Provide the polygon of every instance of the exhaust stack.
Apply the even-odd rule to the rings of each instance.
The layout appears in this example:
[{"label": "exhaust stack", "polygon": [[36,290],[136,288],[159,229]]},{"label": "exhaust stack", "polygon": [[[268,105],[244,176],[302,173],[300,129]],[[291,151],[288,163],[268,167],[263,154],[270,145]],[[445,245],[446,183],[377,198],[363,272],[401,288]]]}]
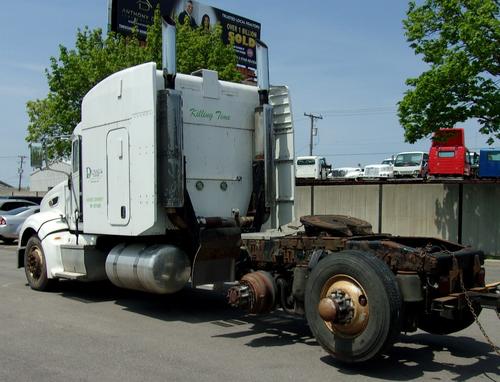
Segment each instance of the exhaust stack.
[{"label": "exhaust stack", "polygon": [[270,87],[269,78],[269,69],[268,48],[262,41],[258,40],[257,43],[256,55],[257,63],[257,73],[258,77],[257,81],[258,83],[260,103],[261,105],[268,104],[269,100],[268,95]]},{"label": "exhaust stack", "polygon": [[174,83],[173,79],[176,73],[176,29],[175,25],[172,20],[168,20],[162,19],[162,65],[167,88],[174,88]]},{"label": "exhaust stack", "polygon": [[[273,125],[273,108],[269,103],[269,90],[270,92],[268,47],[261,41],[257,41],[256,57],[257,59],[257,73],[258,77],[257,81],[260,106],[255,109],[254,159],[252,164],[253,170],[253,182],[252,203],[255,213],[252,227],[256,232],[260,231],[262,226],[273,214],[272,212],[275,205],[275,194],[274,179],[275,175],[274,158],[275,141]],[[271,220],[271,227],[275,228],[275,224]]]}]

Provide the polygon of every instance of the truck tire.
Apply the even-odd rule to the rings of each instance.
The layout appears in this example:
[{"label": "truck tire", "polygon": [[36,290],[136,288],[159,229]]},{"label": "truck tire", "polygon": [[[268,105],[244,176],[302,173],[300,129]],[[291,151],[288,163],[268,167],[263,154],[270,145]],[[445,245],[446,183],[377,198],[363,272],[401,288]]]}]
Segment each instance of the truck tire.
[{"label": "truck tire", "polygon": [[[375,357],[389,347],[397,338],[400,332],[401,320],[402,299],[396,279],[394,275],[385,263],[370,253],[359,251],[347,250],[329,255],[320,261],[310,274],[306,287],[305,300],[306,317],[311,330],[319,344],[329,353],[339,360],[348,363],[363,362]],[[345,309],[343,315],[335,314],[335,319],[325,318],[325,303],[328,318],[328,307],[334,299],[337,308],[350,300],[351,304],[351,316],[345,316]]]},{"label": "truck tire", "polygon": [[53,280],[48,279],[47,274],[46,260],[45,257],[41,242],[37,236],[32,236],[27,243],[24,255],[24,265],[26,277],[30,288],[40,291],[47,291],[53,282]]},{"label": "truck tire", "polygon": [[[454,319],[449,319],[442,317],[437,314],[433,315],[424,315],[419,317],[418,328],[431,334],[445,335],[457,332],[470,326],[475,321],[474,317],[468,308],[462,312],[461,316]],[[475,314],[478,316],[482,310],[480,306],[476,305],[474,307]]]}]

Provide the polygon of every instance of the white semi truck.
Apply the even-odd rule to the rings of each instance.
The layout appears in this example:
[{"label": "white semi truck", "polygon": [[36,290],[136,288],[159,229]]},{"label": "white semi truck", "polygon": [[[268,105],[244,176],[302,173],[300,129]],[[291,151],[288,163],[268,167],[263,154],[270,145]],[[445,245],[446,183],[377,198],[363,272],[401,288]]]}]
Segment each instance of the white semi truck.
[{"label": "white semi truck", "polygon": [[[42,212],[25,223],[20,238],[20,253],[25,253],[29,284],[36,289],[44,289],[51,280],[59,278],[90,280],[106,278],[120,286],[160,293],[170,293],[181,289],[191,277],[194,284],[234,279],[234,265],[239,255],[240,225],[257,232],[266,221],[269,227],[293,221],[294,169],[293,128],[286,87],[268,87],[267,49],[263,44],[258,48],[261,65],[259,87],[219,81],[217,72],[202,69],[197,75],[176,74],[175,65],[175,34],[175,27],[167,24],[164,28],[164,55],[164,71],[157,70],[155,63],[147,63],[115,73],[95,86],[83,99],[81,121],[72,134],[72,171],[69,181],[61,183],[49,192],[42,201]],[[221,245],[225,250],[213,250]]]},{"label": "white semi truck", "polygon": [[[89,281],[109,279],[116,286],[156,293],[175,293],[190,282],[192,287],[210,283],[233,282],[227,294],[230,304],[256,314],[280,308],[291,314],[305,315],[314,336],[329,353],[346,362],[361,362],[377,356],[395,341],[400,331],[414,331],[419,327],[432,333],[449,333],[469,326],[485,301],[498,309],[498,301],[482,298],[496,286],[484,286],[483,253],[438,239],[397,237],[373,234],[369,223],[345,216],[312,216],[300,218],[304,229],[264,230],[285,226],[294,219],[294,146],[290,103],[286,87],[269,87],[267,64],[267,48],[261,43],[258,50],[259,87],[219,81],[216,72],[203,70],[197,75],[177,74],[175,63],[175,27],[164,28],[163,71],[148,63],[115,73],[95,86],[83,99],[81,121],[74,130],[72,145],[72,172],[68,180],[55,187],[43,199],[40,213],[27,219],[19,236],[18,267],[24,267],[30,288],[45,291],[58,279]],[[463,301],[466,287],[475,312]]]}]

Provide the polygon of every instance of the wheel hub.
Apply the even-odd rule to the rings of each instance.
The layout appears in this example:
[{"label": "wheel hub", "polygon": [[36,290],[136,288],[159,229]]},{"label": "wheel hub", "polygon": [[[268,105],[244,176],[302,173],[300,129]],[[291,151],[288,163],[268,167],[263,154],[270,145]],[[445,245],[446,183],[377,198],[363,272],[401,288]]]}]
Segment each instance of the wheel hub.
[{"label": "wheel hub", "polygon": [[252,314],[265,313],[271,311],[275,304],[276,286],[272,277],[268,272],[262,271],[258,271],[249,273],[243,276],[239,284],[229,289],[227,296],[230,305],[246,309]]},{"label": "wheel hub", "polygon": [[42,273],[43,267],[43,262],[41,252],[39,248],[35,247],[33,247],[28,254],[28,262],[27,267],[29,272],[34,279],[39,279]]},{"label": "wheel hub", "polygon": [[369,317],[369,304],[364,290],[357,280],[347,275],[336,275],[327,280],[327,281],[322,289],[318,306],[318,312],[328,328],[334,333],[348,337],[358,336],[366,327]]}]

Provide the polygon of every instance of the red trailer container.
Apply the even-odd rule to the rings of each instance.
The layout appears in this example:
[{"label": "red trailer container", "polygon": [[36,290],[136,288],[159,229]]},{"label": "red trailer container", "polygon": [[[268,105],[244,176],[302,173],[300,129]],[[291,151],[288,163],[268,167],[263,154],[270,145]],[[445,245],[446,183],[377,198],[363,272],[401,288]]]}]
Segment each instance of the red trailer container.
[{"label": "red trailer container", "polygon": [[469,161],[468,150],[465,145],[464,132],[464,128],[451,128],[449,129],[441,129],[434,133],[432,140],[432,145],[429,154],[429,176],[470,176],[471,167]]}]

